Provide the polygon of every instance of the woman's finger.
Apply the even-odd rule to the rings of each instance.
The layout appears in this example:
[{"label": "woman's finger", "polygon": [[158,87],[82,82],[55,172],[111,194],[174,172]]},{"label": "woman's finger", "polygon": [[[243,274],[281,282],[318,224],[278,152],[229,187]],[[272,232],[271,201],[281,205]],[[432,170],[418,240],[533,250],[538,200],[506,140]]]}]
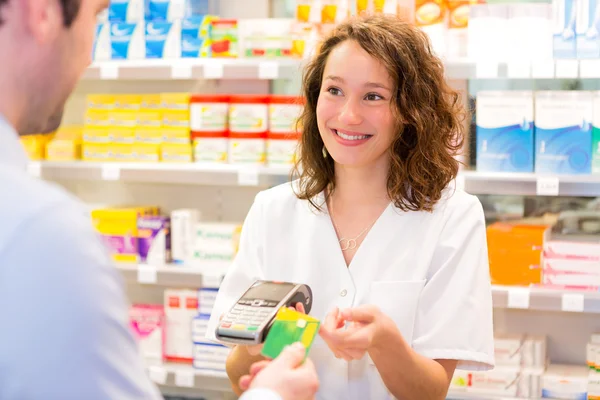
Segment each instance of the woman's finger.
[{"label": "woman's finger", "polygon": [[304,303],[297,302],[295,306],[296,311],[297,311],[303,314],[306,314],[304,305],[302,304]]},{"label": "woman's finger", "polygon": [[267,366],[271,362],[268,360],[262,360],[264,361],[260,361],[253,364],[252,365],[250,369],[250,374],[253,378],[255,376]]},{"label": "woman's finger", "polygon": [[252,381],[252,377],[248,375],[245,375],[241,377],[239,381],[239,386],[242,391],[244,391],[248,390]]}]

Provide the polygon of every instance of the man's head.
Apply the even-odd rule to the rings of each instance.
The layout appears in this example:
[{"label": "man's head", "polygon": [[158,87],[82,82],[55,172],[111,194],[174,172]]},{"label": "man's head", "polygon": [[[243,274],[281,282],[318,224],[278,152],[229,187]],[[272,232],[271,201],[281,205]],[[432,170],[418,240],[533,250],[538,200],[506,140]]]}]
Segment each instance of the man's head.
[{"label": "man's head", "polygon": [[64,105],[82,73],[91,61],[92,50],[97,16],[108,4],[108,0],[0,0],[0,54],[4,55],[0,66],[0,113],[22,134],[53,131],[61,124]]}]

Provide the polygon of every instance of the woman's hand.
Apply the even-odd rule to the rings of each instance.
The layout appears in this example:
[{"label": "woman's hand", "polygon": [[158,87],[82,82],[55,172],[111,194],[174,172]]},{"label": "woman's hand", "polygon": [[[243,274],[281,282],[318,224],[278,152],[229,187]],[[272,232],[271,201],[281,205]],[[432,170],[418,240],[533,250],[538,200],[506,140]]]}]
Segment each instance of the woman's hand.
[{"label": "woman's hand", "polygon": [[347,361],[356,360],[360,359],[376,345],[380,344],[381,340],[389,329],[393,329],[395,326],[392,320],[373,305],[365,305],[345,310],[341,312],[337,308],[327,315],[320,329],[319,333],[337,358],[342,358]]}]

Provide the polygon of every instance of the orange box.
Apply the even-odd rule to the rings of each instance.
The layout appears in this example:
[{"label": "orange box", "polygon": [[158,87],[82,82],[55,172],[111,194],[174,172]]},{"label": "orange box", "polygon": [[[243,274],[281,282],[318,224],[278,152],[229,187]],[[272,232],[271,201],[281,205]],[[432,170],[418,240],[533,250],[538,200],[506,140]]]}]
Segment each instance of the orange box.
[{"label": "orange box", "polygon": [[487,227],[487,238],[491,280],[492,284],[503,285],[517,285],[524,286],[541,284],[541,257],[543,245],[544,235],[549,226],[544,224],[529,224],[524,220],[512,222],[497,222]]}]

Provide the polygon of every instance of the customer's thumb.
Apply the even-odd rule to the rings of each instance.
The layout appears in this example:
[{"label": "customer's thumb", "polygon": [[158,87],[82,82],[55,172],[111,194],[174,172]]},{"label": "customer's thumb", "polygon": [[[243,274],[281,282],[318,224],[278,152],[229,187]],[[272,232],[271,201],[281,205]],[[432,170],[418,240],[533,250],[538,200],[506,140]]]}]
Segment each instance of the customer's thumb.
[{"label": "customer's thumb", "polygon": [[302,343],[296,342],[290,346],[286,347],[276,359],[272,363],[274,367],[289,368],[295,368],[300,365],[303,361],[306,353],[306,349]]}]

